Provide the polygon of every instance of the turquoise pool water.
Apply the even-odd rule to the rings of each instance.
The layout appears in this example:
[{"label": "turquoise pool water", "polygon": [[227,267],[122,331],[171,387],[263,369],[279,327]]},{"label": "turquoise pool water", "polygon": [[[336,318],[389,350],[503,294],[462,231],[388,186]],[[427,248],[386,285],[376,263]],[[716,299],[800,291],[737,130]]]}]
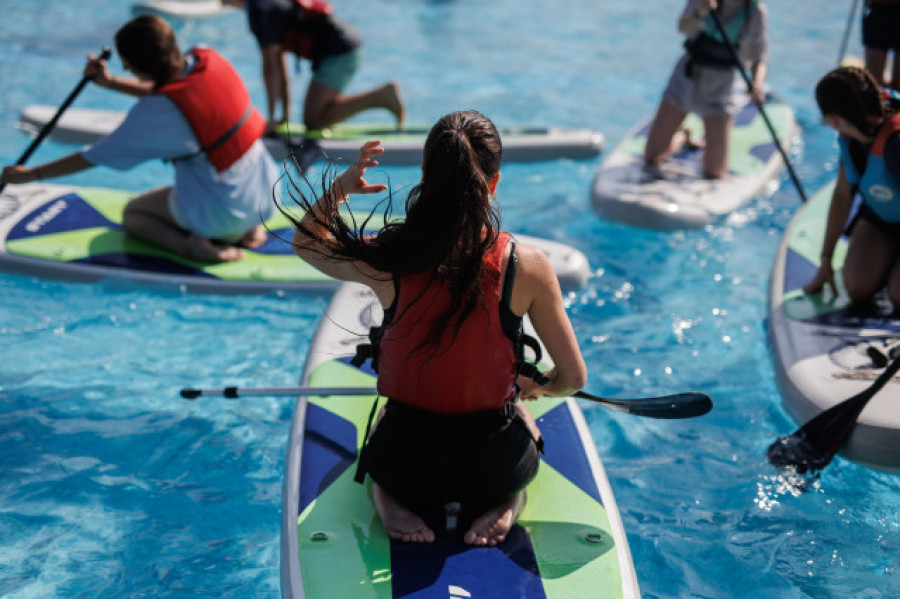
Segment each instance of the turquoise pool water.
[{"label": "turquoise pool water", "polygon": [[[293,403],[291,397],[185,402],[176,394],[182,386],[295,385],[326,296],[202,296],[124,286],[74,284],[1,274],[0,290],[0,597],[278,597],[279,535],[282,470]],[[603,222],[590,209],[589,187],[599,159],[505,166],[499,193],[505,224],[512,230],[564,241],[587,253],[595,272],[585,289],[569,297],[569,311],[590,369],[589,391],[606,396],[644,396],[696,389],[714,397],[715,411],[699,420],[657,421],[615,414],[591,403],[583,406],[622,512],[644,597],[900,597],[900,478],[866,469],[838,458],[808,493],[795,496],[765,461],[765,449],[774,438],[797,428],[781,407],[765,330],[768,275],[778,241],[800,199],[785,173],[775,193],[700,231],[658,233]],[[359,28],[368,42],[366,61],[352,88],[358,90],[395,77],[404,87],[412,122],[429,122],[452,109],[477,108],[502,125],[559,125],[599,129],[612,147],[631,126],[652,112],[681,44],[675,25],[681,2],[650,0],[638,3],[574,0],[558,3],[461,0],[337,1],[337,12]],[[84,56],[110,43],[114,30],[131,16],[128,3],[115,0],[4,2],[0,31],[0,162],[14,163],[29,141],[13,127],[19,111],[30,103],[59,104],[80,79]],[[835,175],[835,137],[821,125],[811,90],[819,76],[836,64],[851,1],[771,2],[771,86],[794,107],[803,133],[794,150],[796,169],[809,195]],[[260,106],[264,101],[256,49],[240,13],[176,26],[184,46],[208,42],[236,63]],[[66,181],[139,190],[168,181],[169,167],[155,162],[125,174],[98,168]],[[130,99],[89,87],[74,106],[125,109]],[[383,169],[398,190],[415,181],[416,168]],[[42,163],[74,149],[47,140],[32,159]],[[858,27],[855,23],[849,51],[859,56]]]}]

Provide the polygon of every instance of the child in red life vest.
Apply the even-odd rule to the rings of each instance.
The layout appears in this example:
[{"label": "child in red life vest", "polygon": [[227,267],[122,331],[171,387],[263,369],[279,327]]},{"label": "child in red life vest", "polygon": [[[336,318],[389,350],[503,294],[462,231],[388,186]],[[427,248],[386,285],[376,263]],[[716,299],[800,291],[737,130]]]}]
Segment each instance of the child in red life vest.
[{"label": "child in red life vest", "polygon": [[[357,159],[314,203],[299,194],[294,198],[306,213],[295,224],[294,244],[298,255],[329,276],[370,286],[386,312],[376,353],[379,391],[389,400],[362,453],[361,464],[373,479],[373,496],[382,521],[393,539],[411,542],[432,542],[443,505],[457,502],[462,507],[463,541],[476,546],[495,545],[503,541],[524,507],[527,486],[537,472],[541,439],[536,423],[519,401],[547,395],[567,395],[585,385],[586,369],[564,307],[557,278],[545,255],[539,249],[516,242],[500,228],[494,201],[503,147],[493,122],[473,110],[447,114],[431,129],[424,148],[421,182],[409,193],[405,220],[388,224],[372,237],[353,230],[339,217],[339,207],[353,195],[383,192],[388,186],[366,182],[365,176],[383,150],[377,140],[364,144]],[[528,316],[556,367],[548,372],[544,386],[518,375],[523,316]]]}]

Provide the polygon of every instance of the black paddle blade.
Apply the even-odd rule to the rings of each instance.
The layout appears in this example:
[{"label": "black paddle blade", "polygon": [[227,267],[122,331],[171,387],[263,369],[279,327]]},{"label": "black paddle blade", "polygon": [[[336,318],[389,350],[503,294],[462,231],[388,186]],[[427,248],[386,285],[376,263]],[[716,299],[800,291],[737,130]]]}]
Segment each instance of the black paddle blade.
[{"label": "black paddle blade", "polygon": [[877,378],[868,388],[846,400],[826,410],[809,421],[790,436],[778,438],[768,449],[767,456],[771,464],[780,468],[794,468],[798,473],[814,472],[825,467],[851,435],[856,425],[857,419],[868,402],[900,369],[900,357],[897,357]]},{"label": "black paddle blade", "polygon": [[572,394],[576,397],[595,401],[615,410],[635,415],[661,419],[677,419],[697,417],[708,413],[712,408],[712,402],[709,396],[696,392],[688,392],[658,397],[629,399],[615,399],[603,398],[580,391]]}]

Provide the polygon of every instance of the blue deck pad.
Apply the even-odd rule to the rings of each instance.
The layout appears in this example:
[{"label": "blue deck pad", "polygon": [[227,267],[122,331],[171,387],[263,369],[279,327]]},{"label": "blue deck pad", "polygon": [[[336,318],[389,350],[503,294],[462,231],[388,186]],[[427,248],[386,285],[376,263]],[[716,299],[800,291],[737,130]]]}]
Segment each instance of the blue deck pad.
[{"label": "blue deck pad", "polygon": [[322,494],[329,485],[354,464],[357,454],[357,429],[352,423],[337,415],[310,402],[307,407],[301,468],[303,474],[301,478],[298,517],[309,504]]},{"label": "blue deck pad", "polygon": [[122,229],[121,224],[115,223],[109,220],[87,202],[75,193],[70,193],[49,201],[34,210],[15,225],[7,236],[9,241],[37,236],[97,227],[115,229]]},{"label": "blue deck pad", "polygon": [[578,431],[574,422],[569,414],[567,405],[562,403],[545,414],[537,423],[543,437],[548,440],[544,448],[543,461],[552,467],[591,497],[599,504],[603,503]]},{"label": "blue deck pad", "polygon": [[526,531],[516,524],[501,547],[472,548],[457,540],[439,538],[433,544],[391,543],[392,584],[394,599],[422,599],[468,597],[465,593],[472,593],[471,597],[525,597],[537,599],[546,597],[539,573],[532,543]]}]

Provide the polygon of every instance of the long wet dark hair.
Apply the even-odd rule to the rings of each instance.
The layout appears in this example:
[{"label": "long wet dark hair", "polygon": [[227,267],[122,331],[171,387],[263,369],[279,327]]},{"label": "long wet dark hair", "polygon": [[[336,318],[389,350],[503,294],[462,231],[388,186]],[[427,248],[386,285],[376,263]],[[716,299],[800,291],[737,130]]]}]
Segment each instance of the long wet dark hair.
[{"label": "long wet dark hair", "polygon": [[430,273],[429,285],[441,280],[449,286],[451,300],[449,309],[436,320],[422,345],[433,345],[436,350],[444,330],[449,326],[457,333],[461,324],[483,300],[480,286],[485,252],[496,242],[500,224],[498,214],[490,197],[489,181],[499,172],[502,156],[502,147],[499,135],[493,123],[479,112],[469,110],[451,113],[441,118],[431,129],[424,145],[421,180],[409,193],[405,206],[406,216],[404,220],[390,222],[390,194],[384,211],[386,224],[372,237],[364,235],[365,220],[362,227],[339,217],[340,197],[326,190],[319,202],[324,218],[318,219],[309,199],[292,180],[290,197],[319,225],[325,228],[334,238],[323,239],[302,225],[301,220],[283,211],[302,235],[314,239],[326,248],[327,253],[341,260],[360,261],[379,271],[401,276],[419,273]]},{"label": "long wet dark hair", "polygon": [[834,114],[845,119],[866,135],[874,137],[884,121],[900,111],[900,103],[892,97],[885,98],[884,93],[870,73],[865,69],[857,67],[839,67],[826,74],[818,83],[815,91],[817,103],[823,115]]}]

